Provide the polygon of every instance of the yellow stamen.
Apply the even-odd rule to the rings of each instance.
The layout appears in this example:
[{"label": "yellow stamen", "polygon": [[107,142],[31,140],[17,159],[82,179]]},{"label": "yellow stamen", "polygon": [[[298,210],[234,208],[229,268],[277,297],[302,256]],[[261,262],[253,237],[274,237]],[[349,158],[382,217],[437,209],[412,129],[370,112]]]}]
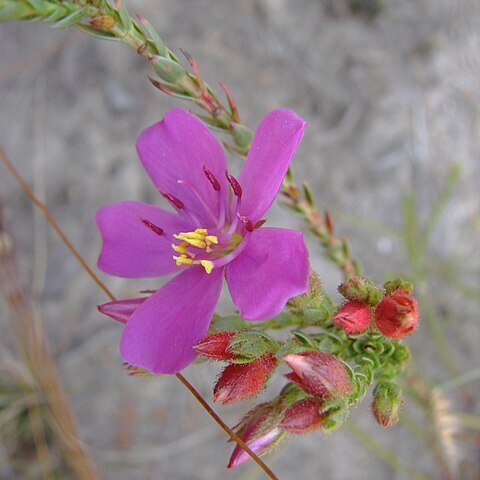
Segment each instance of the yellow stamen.
[{"label": "yellow stamen", "polygon": [[195,254],[187,250],[186,246],[189,245],[185,242],[184,242],[180,245],[171,244],[171,248],[175,251],[183,255],[189,256],[191,259],[195,258]]},{"label": "yellow stamen", "polygon": [[214,244],[218,244],[218,238],[215,236],[211,235],[207,235],[205,238],[206,243],[208,244],[209,242]]},{"label": "yellow stamen", "polygon": [[212,261],[206,260],[200,260],[200,263],[202,267],[204,267],[205,270],[207,274],[210,274],[214,267],[214,265]]},{"label": "yellow stamen", "polygon": [[187,256],[183,254],[179,256],[173,256],[173,258],[176,262],[177,267],[178,266],[185,265],[191,265],[193,264],[193,260],[192,259],[187,257]]},{"label": "yellow stamen", "polygon": [[176,262],[177,266],[184,265],[201,264],[208,275],[212,270],[214,266],[213,261],[207,260],[193,261],[195,254],[189,251],[187,247],[192,246],[199,249],[203,249],[209,254],[212,250],[211,245],[218,245],[218,240],[217,236],[209,235],[207,229],[197,229],[192,232],[181,232],[172,236],[175,238],[183,242],[179,245],[171,244],[172,249],[181,255],[179,256],[173,256],[173,258]]}]

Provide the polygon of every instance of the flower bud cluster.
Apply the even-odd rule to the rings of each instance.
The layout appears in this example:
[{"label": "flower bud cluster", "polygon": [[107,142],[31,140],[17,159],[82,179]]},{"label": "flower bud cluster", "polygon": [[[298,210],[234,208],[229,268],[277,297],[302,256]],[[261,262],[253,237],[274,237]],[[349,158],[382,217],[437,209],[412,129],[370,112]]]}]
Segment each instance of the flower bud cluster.
[{"label": "flower bud cluster", "polygon": [[397,280],[388,282],[381,288],[366,278],[353,277],[339,286],[339,291],[347,300],[334,315],[332,319],[333,324],[341,328],[348,334],[363,333],[374,324],[377,330],[381,332],[385,337],[399,339],[409,335],[414,332],[418,325],[419,315],[418,303],[412,292],[414,287],[408,282]]},{"label": "flower bud cluster", "polygon": [[211,334],[204,338],[194,347],[197,353],[209,359],[227,362],[228,364],[221,372],[214,387],[213,396],[214,401],[223,404],[228,404],[251,397],[257,394],[263,389],[278,363],[275,353],[278,349],[278,343],[265,333],[249,330],[240,332],[230,331],[224,331]]}]

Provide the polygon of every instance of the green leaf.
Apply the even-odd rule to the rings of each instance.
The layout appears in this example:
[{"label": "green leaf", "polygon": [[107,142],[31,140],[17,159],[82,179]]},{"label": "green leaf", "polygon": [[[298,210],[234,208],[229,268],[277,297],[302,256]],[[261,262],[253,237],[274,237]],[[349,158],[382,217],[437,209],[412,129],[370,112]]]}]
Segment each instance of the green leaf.
[{"label": "green leaf", "polygon": [[129,32],[133,30],[133,23],[131,18],[126,7],[122,7],[118,12],[120,19],[121,22],[124,28]]},{"label": "green leaf", "polygon": [[77,28],[82,31],[93,37],[101,39],[118,41],[119,39],[114,35],[109,32],[99,30],[95,29],[90,26],[85,24],[80,23],[76,25],[76,29]]},{"label": "green leaf", "polygon": [[64,28],[79,23],[86,14],[88,10],[87,6],[80,9],[68,15],[51,26],[54,28]]}]

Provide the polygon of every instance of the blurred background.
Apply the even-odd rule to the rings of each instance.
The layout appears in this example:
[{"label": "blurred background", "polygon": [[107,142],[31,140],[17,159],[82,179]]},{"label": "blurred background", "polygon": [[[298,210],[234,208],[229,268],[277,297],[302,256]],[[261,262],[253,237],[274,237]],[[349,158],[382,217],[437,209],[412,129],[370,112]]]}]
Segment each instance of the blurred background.
[{"label": "blurred background", "polygon": [[[225,82],[236,97],[244,123],[253,127],[274,107],[290,107],[310,123],[294,162],[296,176],[310,181],[320,210],[328,209],[336,220],[338,233],[347,235],[366,275],[380,282],[401,274],[414,281],[422,307],[421,329],[406,342],[412,349],[414,370],[409,379],[421,378],[429,388],[423,398],[408,396],[401,424],[385,430],[371,419],[368,396],[352,414],[347,426],[326,437],[319,432],[297,438],[265,459],[281,479],[480,479],[480,187],[480,3],[476,0],[229,0],[125,0],[129,10],[147,16],[171,49],[185,48],[197,59],[207,81],[218,91],[217,81]],[[89,263],[94,267],[101,243],[92,217],[103,204],[126,199],[162,203],[137,160],[134,144],[137,134],[180,102],[162,94],[147,82],[148,65],[124,45],[92,39],[75,29],[55,30],[44,24],[14,23],[0,25],[0,143]],[[5,227],[13,240],[22,281],[31,291],[49,343],[83,436],[103,480],[174,479],[261,479],[263,474],[254,464],[229,472],[225,468],[231,448],[223,434],[174,376],[150,379],[126,376],[117,350],[121,327],[97,313],[95,306],[107,300],[72,257],[5,168],[0,165],[0,191]],[[43,422],[43,403],[13,347],[9,325],[17,322],[1,300],[0,305],[0,479],[76,479],[65,466],[55,434]],[[310,239],[311,263],[334,298],[341,274],[322,255],[321,247]],[[206,363],[186,369],[185,376],[210,400],[216,368]],[[127,281],[100,275],[118,297],[134,296],[137,291],[160,286],[158,281]],[[280,377],[257,401],[215,409],[232,426],[256,402],[274,395],[283,383]],[[269,216],[269,224],[300,228],[301,222],[276,205]],[[234,309],[226,295],[219,311],[229,313]]]}]

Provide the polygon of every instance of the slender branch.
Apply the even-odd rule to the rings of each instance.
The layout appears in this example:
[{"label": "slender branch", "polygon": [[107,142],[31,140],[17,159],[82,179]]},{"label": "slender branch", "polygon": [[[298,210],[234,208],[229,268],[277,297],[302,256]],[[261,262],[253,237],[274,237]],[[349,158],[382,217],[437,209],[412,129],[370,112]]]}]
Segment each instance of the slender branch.
[{"label": "slender branch", "polygon": [[[31,200],[39,209],[69,250],[79,262],[80,264],[97,285],[112,301],[116,298],[105,285],[95,274],[83,258],[70,241],[48,209],[37,197],[27,182],[15,168],[9,159],[2,147],[0,147],[0,157],[3,163],[16,179],[19,183],[24,191]],[[194,387],[179,372],[175,375],[180,381],[191,393],[218,425],[255,461],[272,480],[278,480],[274,473],[270,469],[245,443],[236,433],[227,426],[208,404]]]}]

